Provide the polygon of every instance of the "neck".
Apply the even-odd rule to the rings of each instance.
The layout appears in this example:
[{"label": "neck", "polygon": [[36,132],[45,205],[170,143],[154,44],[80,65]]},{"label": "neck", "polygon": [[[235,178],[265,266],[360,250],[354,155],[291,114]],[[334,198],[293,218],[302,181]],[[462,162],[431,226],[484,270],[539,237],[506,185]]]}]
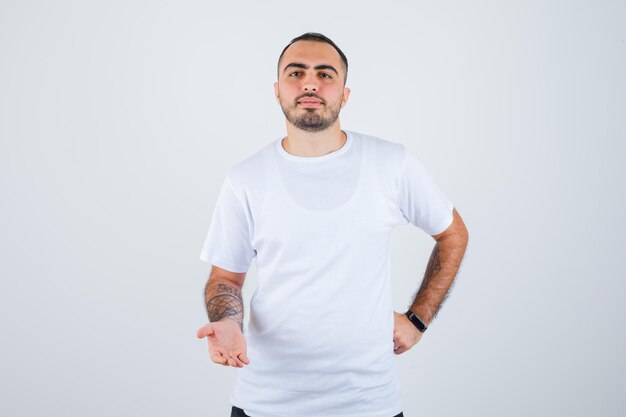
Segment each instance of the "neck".
[{"label": "neck", "polygon": [[283,148],[289,153],[298,156],[311,157],[322,156],[340,149],[345,143],[347,139],[347,134],[340,129],[339,118],[337,121],[327,129],[319,132],[311,132],[302,130],[296,127],[287,121],[287,131],[288,135],[282,141]]}]

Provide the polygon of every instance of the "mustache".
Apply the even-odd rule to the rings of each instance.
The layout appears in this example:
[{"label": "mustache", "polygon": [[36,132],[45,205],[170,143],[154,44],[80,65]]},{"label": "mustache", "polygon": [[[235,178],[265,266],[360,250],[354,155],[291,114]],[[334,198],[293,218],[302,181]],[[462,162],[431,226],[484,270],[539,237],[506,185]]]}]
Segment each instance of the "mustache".
[{"label": "mustache", "polygon": [[297,98],[296,101],[297,102],[304,98],[315,98],[319,100],[324,104],[325,104],[325,100],[317,95],[313,93],[307,93]]}]

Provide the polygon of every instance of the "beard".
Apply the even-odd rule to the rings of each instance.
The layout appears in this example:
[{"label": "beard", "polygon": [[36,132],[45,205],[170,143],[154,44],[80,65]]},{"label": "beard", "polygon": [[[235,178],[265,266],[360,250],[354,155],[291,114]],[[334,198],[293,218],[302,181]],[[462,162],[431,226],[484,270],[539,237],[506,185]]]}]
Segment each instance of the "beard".
[{"label": "beard", "polygon": [[[331,126],[337,120],[341,108],[339,104],[333,106],[323,101],[323,106],[319,108],[303,108],[304,112],[305,113],[299,114],[300,109],[297,108],[298,104],[291,106],[284,106],[281,99],[280,104],[281,108],[287,120],[296,127],[302,130],[312,132],[316,132],[325,130]],[[325,110],[329,113],[326,117],[321,113]]]}]

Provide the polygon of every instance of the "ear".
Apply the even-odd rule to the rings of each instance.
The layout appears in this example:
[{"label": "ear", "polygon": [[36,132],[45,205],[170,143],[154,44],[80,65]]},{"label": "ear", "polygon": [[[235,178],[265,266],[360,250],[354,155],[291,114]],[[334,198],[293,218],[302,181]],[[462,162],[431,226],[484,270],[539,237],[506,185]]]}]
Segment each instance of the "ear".
[{"label": "ear", "polygon": [[343,100],[341,106],[342,107],[344,107],[347,102],[349,98],[350,92],[351,92],[350,88],[344,87],[344,95]]},{"label": "ear", "polygon": [[280,103],[279,98],[279,93],[278,82],[273,83],[274,89],[275,98],[278,103]]}]

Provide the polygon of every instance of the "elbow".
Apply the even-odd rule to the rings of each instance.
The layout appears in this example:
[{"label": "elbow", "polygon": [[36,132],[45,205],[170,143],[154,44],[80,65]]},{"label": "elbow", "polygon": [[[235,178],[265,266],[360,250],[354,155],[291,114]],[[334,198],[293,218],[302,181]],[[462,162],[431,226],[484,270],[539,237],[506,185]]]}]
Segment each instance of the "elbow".
[{"label": "elbow", "polygon": [[452,222],[448,228],[444,231],[438,234],[432,236],[437,242],[450,241],[466,245],[469,239],[469,233],[467,228],[463,220],[454,207],[453,212],[453,218]]}]

